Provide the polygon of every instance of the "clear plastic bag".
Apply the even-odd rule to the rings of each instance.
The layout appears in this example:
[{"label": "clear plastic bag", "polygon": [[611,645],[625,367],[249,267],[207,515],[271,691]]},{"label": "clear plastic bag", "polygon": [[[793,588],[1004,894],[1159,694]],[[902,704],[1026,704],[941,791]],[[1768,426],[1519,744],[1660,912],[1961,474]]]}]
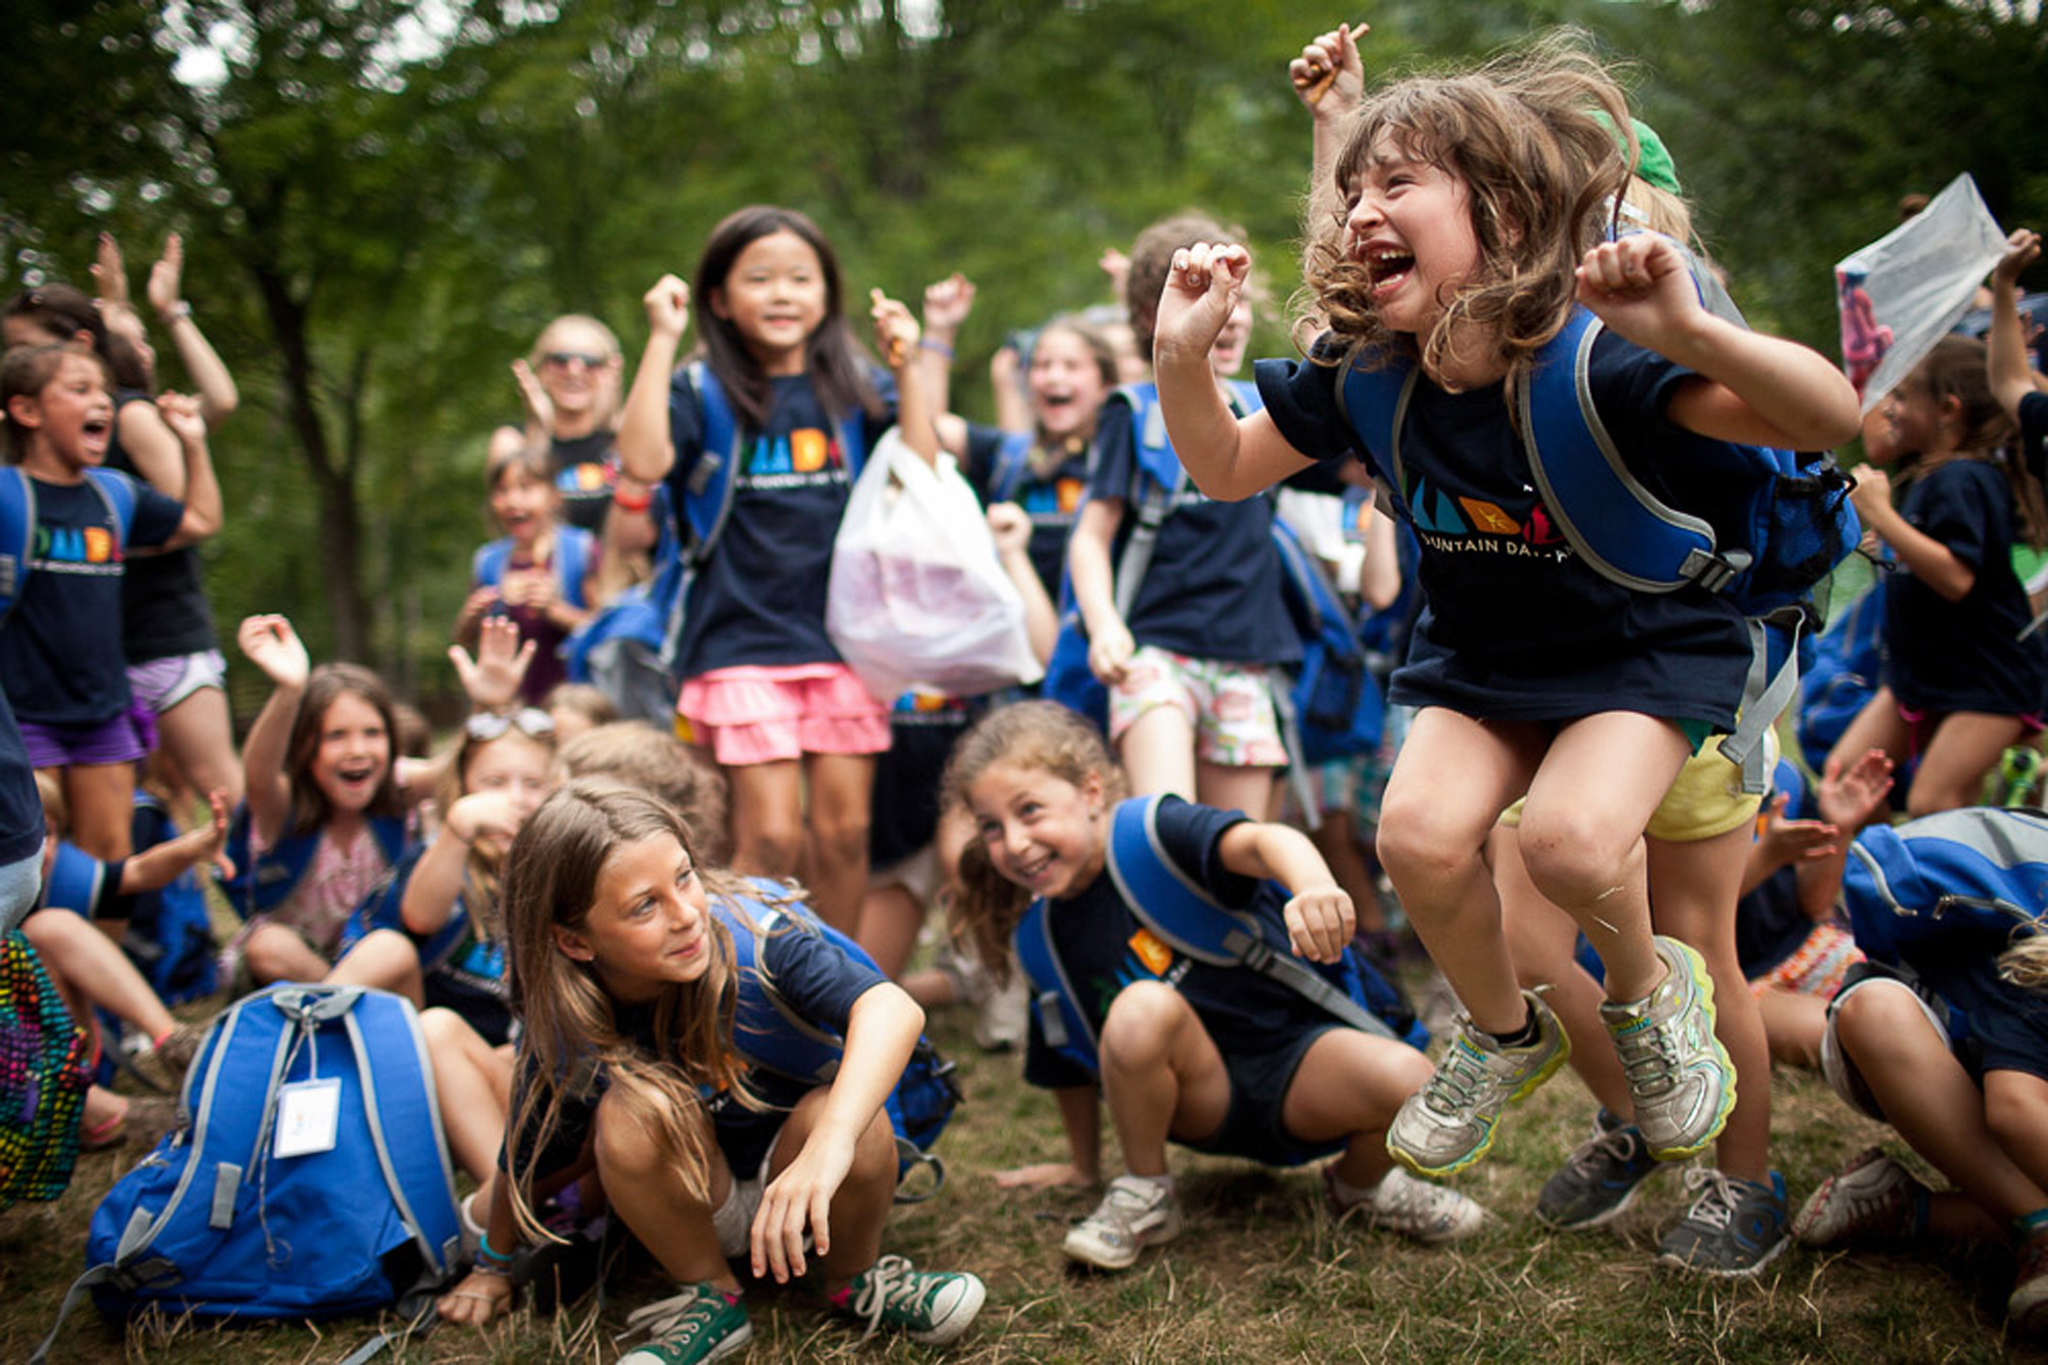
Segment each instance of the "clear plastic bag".
[{"label": "clear plastic bag", "polygon": [[1043,673],[1028,643],[1023,601],[999,562],[981,505],[949,455],[940,455],[936,468],[923,462],[893,428],[882,437],[855,484],[835,540],[826,610],[826,628],[836,648],[875,697],[890,702],[914,685],[954,696],[969,696],[1036,681]]}]

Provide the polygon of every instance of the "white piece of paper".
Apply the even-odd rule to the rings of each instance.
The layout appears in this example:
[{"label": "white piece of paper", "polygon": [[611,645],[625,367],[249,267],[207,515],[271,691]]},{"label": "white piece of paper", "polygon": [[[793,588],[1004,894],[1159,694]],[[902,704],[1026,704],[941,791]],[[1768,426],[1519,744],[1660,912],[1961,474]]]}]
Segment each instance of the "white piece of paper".
[{"label": "white piece of paper", "polygon": [[341,1085],[338,1077],[285,1084],[280,1089],[274,1133],[273,1156],[280,1159],[324,1152],[334,1148],[337,1138]]}]

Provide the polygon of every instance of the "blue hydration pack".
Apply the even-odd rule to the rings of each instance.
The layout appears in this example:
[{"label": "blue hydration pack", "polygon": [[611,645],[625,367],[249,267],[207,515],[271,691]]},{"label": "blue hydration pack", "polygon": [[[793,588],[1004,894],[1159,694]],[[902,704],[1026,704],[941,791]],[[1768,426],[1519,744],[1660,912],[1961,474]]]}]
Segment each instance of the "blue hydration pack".
[{"label": "blue hydration pack", "polygon": [[[556,543],[554,554],[558,591],[564,603],[579,609],[586,607],[585,581],[590,569],[595,540],[590,532],[572,525],[558,524],[555,528]],[[477,550],[473,559],[472,580],[477,585],[495,587],[502,582],[513,547],[512,539],[505,537],[488,543]]]},{"label": "blue hydration pack", "polygon": [[[184,1083],[177,1127],[108,1193],[91,1219],[85,1274],[74,1283],[43,1350],[47,1352],[72,1304],[88,1289],[103,1312],[120,1315],[155,1305],[167,1313],[240,1318],[309,1318],[382,1307],[454,1270],[460,1224],[431,1070],[413,1007],[399,996],[365,988],[286,984],[245,997],[210,1027]],[[331,1134],[322,1132],[328,1111],[336,1119]]]},{"label": "blue hydration pack", "polygon": [[2048,815],[2028,810],[1973,807],[1938,813],[1895,826],[1868,826],[1852,843],[1843,881],[1843,893],[1858,946],[1872,959],[1893,964],[1909,962],[1919,947],[1947,935],[1975,932],[1991,937],[2048,931]]},{"label": "blue hydration pack", "polygon": [[[32,558],[37,521],[34,487],[29,475],[17,466],[0,469],[0,624],[10,616],[25,588]],[[136,484],[126,473],[95,467],[86,469],[86,480],[105,501],[117,540],[111,560],[120,563],[132,529],[138,495]]]},{"label": "blue hydration pack", "polygon": [[[254,914],[274,909],[285,901],[310,869],[322,833],[318,828],[304,833],[284,833],[257,859],[251,856],[251,817],[246,802],[237,807],[230,820],[225,850],[236,871],[232,878],[215,877],[232,908],[245,920]],[[396,866],[406,851],[408,830],[405,816],[368,816],[367,823],[389,866]]]},{"label": "blue hydration pack", "polygon": [[[688,594],[695,579],[714,552],[732,508],[747,435],[717,377],[706,364],[699,360],[679,369],[671,385],[671,399],[693,391],[701,420],[699,456],[684,471],[684,499],[678,516],[664,481],[650,510],[661,533],[650,578],[619,593],[563,645],[571,678],[600,686],[626,716],[668,721],[673,715],[678,658]],[[857,479],[867,454],[865,415],[858,410],[838,422],[835,429],[849,480]]]},{"label": "blue hydration pack", "polygon": [[1802,754],[1810,770],[1822,772],[1829,753],[1879,686],[1884,638],[1886,578],[1881,574],[1869,589],[1836,614],[1816,640],[1812,657],[1803,664],[1795,729]]},{"label": "blue hydration pack", "polygon": [[[1529,378],[1515,396],[1519,426],[1535,486],[1569,545],[1596,572],[1636,592],[1667,593],[1694,586],[1723,595],[1750,622],[1753,662],[1736,731],[1723,742],[1722,752],[1744,770],[1745,791],[1761,792],[1765,784],[1762,737],[1792,698],[1797,681],[1796,659],[1769,646],[1764,627],[1768,619],[1797,628],[1812,616],[1811,593],[1856,546],[1861,530],[1848,498],[1849,480],[1826,454],[1812,457],[1772,448],[1708,441],[1703,445],[1738,507],[1724,539],[1706,519],[1662,503],[1633,475],[1594,407],[1588,379],[1589,357],[1603,325],[1588,309],[1577,307],[1558,335],[1541,348]],[[1409,358],[1397,357],[1373,369],[1350,366],[1336,376],[1337,402],[1358,435],[1393,510],[1413,522],[1401,452],[1401,430],[1419,369]],[[1774,667],[1772,653],[1787,655]]]},{"label": "blue hydration pack", "polygon": [[[1430,1035],[1403,998],[1352,945],[1335,964],[1313,964],[1295,955],[1282,933],[1252,911],[1229,909],[1185,876],[1166,853],[1155,826],[1161,795],[1121,801],[1113,812],[1105,862],[1122,900],[1144,927],[1178,955],[1211,965],[1246,967],[1286,986],[1348,1026],[1424,1048]],[[1099,1071],[1097,1035],[1053,944],[1046,900],[1033,900],[1013,934],[1013,947],[1033,989],[1032,1008],[1046,1044],[1091,1072]]]},{"label": "blue hydration pack", "polygon": [[[879,972],[871,957],[847,935],[821,921],[807,906],[787,900],[775,905],[751,899],[736,907],[714,896],[713,909],[732,937],[738,971],[738,998],[733,1030],[735,1051],[752,1066],[812,1086],[831,1084],[845,1050],[843,1037],[800,1016],[759,968],[756,934],[807,933],[820,935],[851,959]],[[922,1202],[944,1184],[944,1163],[930,1151],[962,1099],[951,1062],[943,1058],[927,1038],[921,1035],[902,1076],[884,1105],[897,1138],[899,1173],[898,1203]],[[931,1175],[930,1187],[914,1194],[906,1183],[912,1170],[923,1168]],[[784,890],[771,882],[756,882],[760,890],[773,898]]]}]

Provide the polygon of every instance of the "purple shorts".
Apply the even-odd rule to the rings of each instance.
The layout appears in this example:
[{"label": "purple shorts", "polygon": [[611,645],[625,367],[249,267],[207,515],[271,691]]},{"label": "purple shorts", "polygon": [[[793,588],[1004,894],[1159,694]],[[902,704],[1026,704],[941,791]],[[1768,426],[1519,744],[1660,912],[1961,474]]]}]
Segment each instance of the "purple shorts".
[{"label": "purple shorts", "polygon": [[102,724],[78,726],[48,726],[22,719],[18,724],[31,766],[38,769],[139,762],[154,748],[154,727],[149,718],[131,709]]},{"label": "purple shorts", "polygon": [[225,691],[225,659],[218,649],[189,654],[170,656],[128,666],[127,671],[131,692],[138,705],[147,706],[153,714],[160,715],[174,708],[195,693],[209,687]]}]

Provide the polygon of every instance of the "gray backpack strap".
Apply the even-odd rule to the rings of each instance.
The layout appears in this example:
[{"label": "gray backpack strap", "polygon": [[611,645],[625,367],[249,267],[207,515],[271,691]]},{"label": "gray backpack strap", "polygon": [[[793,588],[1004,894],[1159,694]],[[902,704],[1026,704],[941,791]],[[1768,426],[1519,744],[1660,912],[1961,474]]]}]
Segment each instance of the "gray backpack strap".
[{"label": "gray backpack strap", "polygon": [[1741,700],[1736,729],[1721,742],[1720,754],[1741,768],[1743,793],[1762,794],[1768,790],[1770,774],[1767,770],[1765,737],[1792,701],[1799,683],[1797,643],[1806,615],[1795,611],[1783,622],[1791,633],[1784,661],[1773,671],[1770,666],[1767,621],[1749,618],[1745,623],[1751,645],[1752,657]]}]

